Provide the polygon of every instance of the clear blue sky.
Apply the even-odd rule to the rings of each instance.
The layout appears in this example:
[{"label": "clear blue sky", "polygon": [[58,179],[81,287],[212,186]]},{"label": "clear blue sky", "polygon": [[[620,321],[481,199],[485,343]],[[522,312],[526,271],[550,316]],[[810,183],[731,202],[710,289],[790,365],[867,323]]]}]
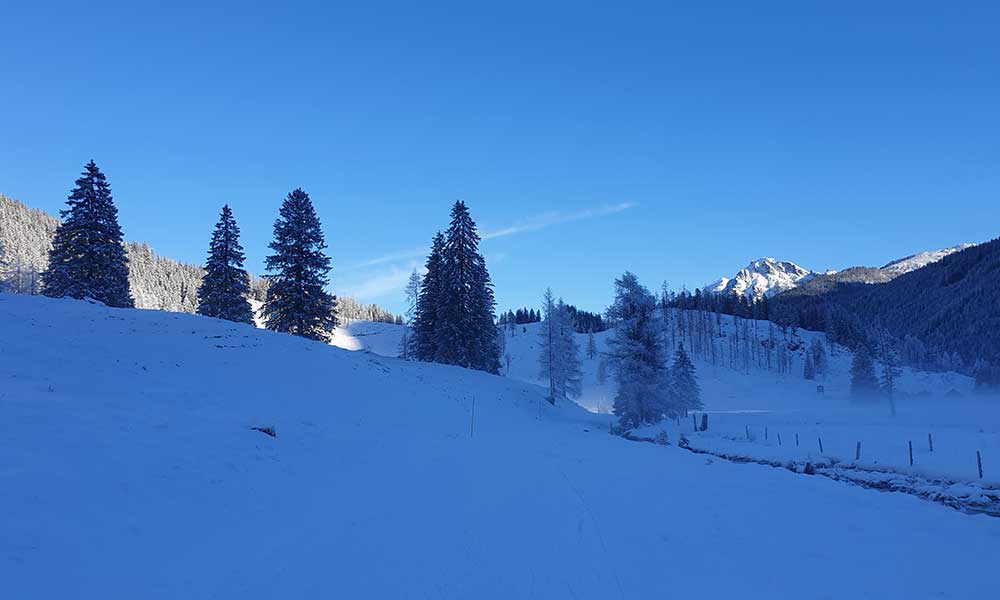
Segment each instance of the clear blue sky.
[{"label": "clear blue sky", "polygon": [[482,243],[501,308],[538,303],[545,285],[582,308],[603,309],[610,300],[612,278],[629,268],[648,285],[699,286],[767,254],[815,269],[880,264],[912,252],[1000,235],[1000,11],[995,3],[790,2],[619,4],[479,3],[214,3],[78,3],[9,2],[0,7],[4,46],[0,67],[0,192],[52,212],[59,210],[84,163],[93,157],[110,179],[126,235],[182,260],[201,262],[221,204],[230,202],[242,229],[250,270],[260,272],[279,202],[295,186],[309,191],[324,225],[334,265],[331,289],[398,310],[402,304],[401,284],[436,229],[446,226],[451,203],[463,198],[484,231],[505,233]]}]

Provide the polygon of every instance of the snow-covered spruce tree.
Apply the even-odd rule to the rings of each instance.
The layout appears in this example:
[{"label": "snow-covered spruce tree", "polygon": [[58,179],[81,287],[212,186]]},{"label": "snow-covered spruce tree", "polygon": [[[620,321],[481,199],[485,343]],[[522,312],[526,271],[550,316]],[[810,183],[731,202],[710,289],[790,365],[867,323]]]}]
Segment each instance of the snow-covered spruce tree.
[{"label": "snow-covered spruce tree", "polygon": [[823,343],[818,337],[813,339],[808,354],[812,355],[813,363],[816,374],[825,374],[827,370],[827,365],[828,363],[827,354]]},{"label": "snow-covered spruce tree", "polygon": [[241,323],[253,324],[253,311],[247,299],[249,292],[249,276],[243,267],[245,258],[243,249],[239,242],[239,229],[228,204],[223,206],[219,220],[213,232],[204,276],[198,289],[198,314]]},{"label": "snow-covered spruce tree", "polygon": [[879,384],[882,392],[888,397],[892,416],[896,414],[895,399],[895,393],[897,389],[897,382],[901,374],[898,355],[892,344],[884,334],[879,349],[880,353],[881,373]]},{"label": "snow-covered spruce tree", "polygon": [[868,350],[865,346],[860,346],[855,350],[850,369],[851,380],[850,387],[852,395],[858,397],[873,396],[878,390],[878,382],[875,374],[873,362]]},{"label": "snow-covered spruce tree", "polygon": [[578,346],[574,338],[574,331],[571,314],[562,299],[557,302],[553,300],[551,289],[547,289],[544,296],[543,312],[544,316],[539,334],[540,346],[539,358],[540,378],[549,380],[549,402],[555,404],[557,399],[562,400],[579,397],[582,392],[582,377]]},{"label": "snow-covered spruce tree", "polygon": [[133,307],[134,303],[129,291],[129,271],[122,232],[117,220],[117,211],[105,176],[91,159],[67,200],[69,208],[60,212],[63,221],[56,230],[49,256],[48,266],[43,275],[43,294],[53,297],[91,298],[113,307]]},{"label": "snow-covered spruce tree", "polygon": [[666,416],[686,416],[689,411],[696,410],[701,410],[703,406],[700,395],[700,389],[695,374],[695,369],[688,355],[685,351],[682,344],[679,344],[675,353],[673,364],[670,370],[670,401],[665,410]]},{"label": "snow-covered spruce tree", "polygon": [[609,344],[608,358],[613,369],[617,385],[617,391],[614,403],[614,414],[618,416],[621,428],[632,428],[647,423],[655,423],[663,418],[669,399],[669,380],[657,324],[655,319],[656,301],[648,289],[641,285],[634,274],[627,272],[615,282],[616,297],[613,305],[607,311],[609,319],[615,323],[615,333]]},{"label": "snow-covered spruce tree", "polygon": [[805,355],[803,370],[803,375],[804,379],[809,380],[814,380],[816,377],[816,370],[813,358],[812,352],[806,352]]},{"label": "snow-covered spruce tree", "polygon": [[490,277],[483,258],[478,249],[480,238],[466,205],[458,200],[451,211],[451,223],[446,233],[442,257],[442,276],[439,301],[437,309],[436,346],[436,361],[494,373],[499,373],[499,357],[498,334],[494,322],[495,301]]},{"label": "snow-covered spruce tree", "polygon": [[274,224],[274,240],[268,245],[275,253],[266,258],[269,284],[263,312],[266,327],[274,331],[285,332],[315,340],[326,341],[337,324],[334,298],[324,290],[331,261],[323,251],[326,247],[321,225],[308,195],[302,189],[294,189],[285,199],[280,209],[280,217]]},{"label": "snow-covered spruce tree", "polygon": [[593,360],[595,357],[597,352],[596,349],[596,345],[594,335],[592,332],[588,334],[587,347],[587,351],[588,359]]},{"label": "snow-covered spruce tree", "polygon": [[436,360],[437,354],[437,331],[438,325],[437,314],[441,293],[441,283],[443,275],[443,255],[445,239],[441,232],[437,232],[433,239],[432,246],[425,265],[427,271],[422,280],[414,311],[409,339],[409,355],[412,359],[428,362]]}]

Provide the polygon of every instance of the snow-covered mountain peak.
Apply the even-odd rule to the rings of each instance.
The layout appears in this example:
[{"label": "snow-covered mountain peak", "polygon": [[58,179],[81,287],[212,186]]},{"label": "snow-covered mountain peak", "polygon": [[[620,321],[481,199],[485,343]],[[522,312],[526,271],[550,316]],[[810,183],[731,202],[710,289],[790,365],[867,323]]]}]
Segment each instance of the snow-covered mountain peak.
[{"label": "snow-covered mountain peak", "polygon": [[779,261],[772,257],[762,257],[752,261],[732,278],[721,278],[709,286],[711,292],[718,293],[743,295],[752,298],[769,297],[793,287],[805,278],[810,276],[812,272],[794,263],[787,261]]}]

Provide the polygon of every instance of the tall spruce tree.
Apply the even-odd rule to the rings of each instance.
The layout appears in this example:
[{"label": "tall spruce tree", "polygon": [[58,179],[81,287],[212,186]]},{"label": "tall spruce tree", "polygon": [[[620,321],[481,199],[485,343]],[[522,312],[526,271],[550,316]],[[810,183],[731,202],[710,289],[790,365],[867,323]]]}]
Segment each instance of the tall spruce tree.
[{"label": "tall spruce tree", "polygon": [[816,377],[816,370],[812,352],[806,352],[803,367],[803,377],[807,380],[814,380]]},{"label": "tall spruce tree", "polygon": [[578,345],[575,340],[571,316],[567,306],[561,299],[557,302],[553,300],[551,289],[547,289],[544,296],[543,316],[542,325],[539,332],[540,349],[539,356],[540,378],[549,380],[549,402],[555,404],[556,400],[562,400],[579,397],[582,392],[582,379]]},{"label": "tall spruce tree", "polygon": [[700,388],[696,379],[694,366],[684,349],[683,344],[678,344],[673,364],[670,370],[670,401],[665,411],[667,416],[686,416],[689,411],[696,410],[701,410],[703,406],[700,395]]},{"label": "tall spruce tree", "polygon": [[859,397],[871,396],[878,391],[878,382],[876,377],[872,358],[867,348],[861,345],[854,353],[850,369],[851,381],[850,383],[851,395]]},{"label": "tall spruce tree", "polygon": [[478,249],[480,239],[476,227],[464,202],[458,200],[452,208],[450,225],[446,233],[442,257],[443,268],[439,301],[437,309],[436,346],[436,361],[498,374],[500,364],[498,334],[494,321],[495,301],[491,281],[483,258]]},{"label": "tall spruce tree", "polygon": [[328,282],[327,275],[330,270],[330,259],[323,251],[326,247],[321,225],[308,195],[302,189],[294,189],[285,199],[280,209],[280,217],[274,224],[274,239],[269,246],[275,253],[266,258],[269,285],[263,311],[266,327],[271,330],[290,333],[311,339],[326,341],[337,324],[334,298],[323,289]]},{"label": "tall spruce tree", "polygon": [[249,293],[249,275],[243,268],[245,257],[243,249],[239,242],[240,231],[230,208],[227,203],[222,209],[220,218],[213,232],[204,276],[198,290],[198,302],[197,313],[206,316],[218,318],[240,323],[253,324],[253,312],[247,297]]},{"label": "tall spruce tree", "polygon": [[63,221],[56,230],[49,256],[48,266],[43,275],[43,294],[53,297],[92,298],[112,307],[134,307],[134,302],[130,294],[128,279],[128,261],[123,244],[123,235],[117,220],[117,212],[106,177],[91,159],[67,200],[69,208],[60,212]]},{"label": "tall spruce tree", "polygon": [[409,356],[414,359],[427,362],[435,361],[437,357],[437,330],[438,326],[437,313],[440,301],[443,272],[443,257],[445,238],[441,232],[437,232],[434,236],[431,249],[426,262],[426,273],[421,281],[412,321],[412,332],[409,338]]},{"label": "tall spruce tree", "polygon": [[615,333],[609,344],[608,357],[615,374],[617,389],[614,405],[614,414],[618,416],[620,427],[629,428],[661,421],[669,401],[669,379],[655,317],[656,300],[646,287],[641,285],[634,274],[627,272],[615,282],[616,297],[613,304],[608,310],[608,316],[615,324]]}]

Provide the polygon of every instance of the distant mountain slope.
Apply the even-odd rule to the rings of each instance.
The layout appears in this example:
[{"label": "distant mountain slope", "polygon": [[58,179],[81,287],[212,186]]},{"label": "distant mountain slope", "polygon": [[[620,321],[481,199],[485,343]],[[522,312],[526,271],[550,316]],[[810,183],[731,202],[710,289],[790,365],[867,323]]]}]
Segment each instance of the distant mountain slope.
[{"label": "distant mountain slope", "polygon": [[935,251],[923,252],[901,259],[891,262],[881,268],[881,271],[889,275],[893,278],[923,267],[927,265],[938,261],[949,255],[967,249],[975,244],[966,243]]},{"label": "distant mountain slope", "polygon": [[811,329],[825,329],[844,344],[873,343],[878,330],[884,328],[900,341],[909,363],[927,367],[954,369],[972,373],[982,361],[1000,363],[1000,238],[980,245],[966,247],[888,281],[872,284],[841,282],[815,294],[804,294],[798,290],[776,296],[771,303],[772,316],[784,322],[795,323]]},{"label": "distant mountain slope", "polygon": [[[40,210],[31,208],[20,202],[0,194],[0,291],[34,294],[40,289],[40,273],[46,268],[51,241],[60,220]],[[194,313],[197,307],[197,291],[204,273],[201,266],[182,262],[157,254],[146,242],[126,242],[126,252],[129,259],[129,280],[130,290],[138,308]],[[389,321],[396,320],[393,314],[373,304],[361,304],[348,297],[338,298],[338,316],[343,320],[368,320]],[[263,300],[267,284],[262,278],[251,276],[251,299]]]},{"label": "distant mountain slope", "polygon": [[922,252],[893,261],[880,268],[876,267],[857,266],[838,271],[830,270],[820,273],[809,271],[794,263],[766,257],[754,261],[740,271],[732,279],[724,277],[707,287],[708,292],[730,295],[740,295],[753,299],[775,296],[779,294],[814,295],[829,292],[840,284],[853,283],[875,284],[888,282],[897,277],[938,261],[956,252],[969,248],[974,244],[966,243],[938,250]]},{"label": "distant mountain slope", "polygon": [[772,296],[795,286],[812,275],[810,271],[788,261],[779,261],[770,257],[763,257],[752,262],[741,270],[732,278],[722,277],[708,287],[710,292],[729,295],[739,295],[754,299]]}]

